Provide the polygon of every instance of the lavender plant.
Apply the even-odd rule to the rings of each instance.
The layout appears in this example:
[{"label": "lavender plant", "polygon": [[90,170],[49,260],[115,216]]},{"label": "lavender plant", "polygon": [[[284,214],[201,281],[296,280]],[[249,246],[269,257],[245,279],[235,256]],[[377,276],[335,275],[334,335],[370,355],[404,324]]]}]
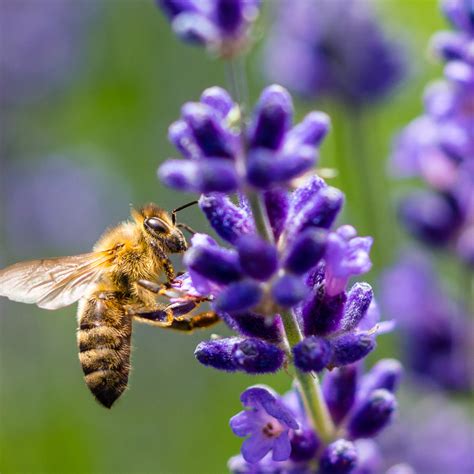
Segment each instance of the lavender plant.
[{"label": "lavender plant", "polygon": [[[329,127],[328,116],[317,112],[309,113],[299,124],[292,126],[292,102],[287,90],[273,84],[262,92],[251,119],[247,123],[226,91],[216,87],[204,91],[199,102],[184,104],[181,119],[170,126],[170,138],[185,159],[169,159],[158,170],[163,183],[181,191],[202,193],[199,203],[211,226],[232,247],[224,248],[208,235],[195,234],[184,260],[188,271],[173,284],[176,301],[193,297],[210,299],[212,308],[238,335],[200,342],[194,356],[204,365],[229,372],[241,371],[251,374],[271,373],[292,367],[301,408],[298,412],[267,387],[252,386],[240,397],[246,410],[231,420],[231,427],[237,436],[248,436],[242,447],[243,460],[255,465],[271,451],[275,473],[294,462],[314,471],[317,462],[321,472],[351,472],[357,464],[357,452],[353,440],[374,436],[389,422],[396,405],[393,394],[399,369],[390,364],[373,369],[357,389],[355,369],[351,367],[374,350],[376,335],[390,329],[390,323],[381,323],[370,285],[362,282],[349,286],[349,279],[367,272],[371,266],[369,255],[372,238],[358,237],[354,228],[347,225],[334,229],[333,225],[343,204],[343,194],[316,175],[307,177],[301,185],[290,191],[292,181],[312,169],[316,163],[316,152]],[[324,396],[315,374],[330,368]],[[313,446],[300,460],[298,454],[308,442]],[[344,375],[347,371],[353,392],[351,396]],[[228,196],[233,193],[240,195],[238,205]]]},{"label": "lavender plant", "polygon": [[392,154],[392,169],[398,177],[420,177],[429,187],[410,192],[399,204],[399,217],[409,233],[429,247],[454,258],[461,269],[460,292],[456,302],[433,275],[435,267],[421,257],[404,259],[385,274],[383,292],[387,310],[401,323],[406,364],[420,380],[451,391],[469,391],[472,387],[472,367],[469,366],[473,347],[472,324],[468,315],[472,296],[472,272],[474,240],[474,61],[472,53],[474,42],[474,7],[471,1],[442,0],[441,8],[456,30],[436,33],[432,40],[432,49],[445,62],[444,79],[428,85],[424,95],[425,113],[410,123],[396,138]]},{"label": "lavender plant", "polygon": [[[365,0],[322,0],[302,1],[280,0],[272,3],[276,14],[264,52],[265,74],[271,79],[279,82],[305,99],[322,100],[336,122],[334,156],[340,182],[349,198],[347,203],[349,215],[365,231],[391,246],[393,233],[385,231],[389,228],[389,205],[386,199],[386,183],[378,152],[370,141],[371,131],[375,118],[369,116],[371,106],[389,95],[406,75],[406,63],[404,51],[399,42],[393,39],[383,27],[372,2]],[[375,249],[374,258],[377,263],[384,262],[389,252],[382,253]]]},{"label": "lavender plant", "polygon": [[428,85],[424,95],[425,113],[409,124],[400,134],[395,142],[392,155],[392,168],[399,177],[419,176],[428,185],[428,189],[414,191],[402,200],[399,207],[399,213],[402,221],[411,235],[428,245],[453,252],[469,267],[474,264],[474,58],[472,52],[474,44],[474,15],[472,2],[460,0],[446,0],[441,3],[443,11],[456,30],[436,33],[432,40],[432,49],[445,62],[444,79]]},{"label": "lavender plant", "polygon": [[[184,307],[191,301],[208,300],[212,308],[235,333],[232,337],[214,337],[197,345],[195,356],[205,366],[230,373],[265,374],[284,370],[294,378],[292,390],[282,397],[267,386],[253,385],[240,395],[244,409],[230,420],[231,430],[244,439],[240,455],[229,460],[229,469],[236,473],[317,473],[325,474],[374,473],[378,470],[377,451],[372,439],[389,424],[396,409],[395,393],[401,373],[400,363],[393,360],[382,360],[363,376],[362,360],[375,349],[377,336],[391,329],[391,322],[381,322],[371,286],[364,282],[350,284],[350,280],[370,270],[371,237],[359,237],[353,226],[334,227],[345,196],[314,173],[320,144],[330,129],[329,117],[321,112],[310,112],[300,123],[293,125],[293,104],[290,94],[278,84],[263,89],[250,118],[241,104],[242,95],[233,81],[235,101],[227,91],[219,87],[206,88],[198,101],[184,104],[180,118],[169,127],[169,139],[185,159],[169,159],[160,166],[157,174],[165,184],[179,191],[200,194],[199,205],[214,231],[228,246],[222,246],[208,235],[196,233],[183,259],[187,271],[173,282],[167,293],[173,302]],[[213,0],[204,5],[193,1],[170,0],[159,2],[172,21],[173,28],[181,38],[204,45],[226,58],[242,51],[242,38],[249,38],[248,22],[242,13],[250,3],[254,9],[257,3],[244,0]],[[241,25],[234,30],[243,34],[229,35],[221,20],[226,17],[226,24]]]},{"label": "lavender plant", "polygon": [[276,18],[266,44],[265,57],[265,71],[270,80],[278,82],[306,98],[320,98],[329,94],[344,103],[357,107],[380,99],[390,92],[399,82],[404,74],[405,67],[403,55],[398,44],[389,38],[388,34],[383,30],[370,4],[365,0],[327,0],[301,1],[281,0],[276,3]]}]

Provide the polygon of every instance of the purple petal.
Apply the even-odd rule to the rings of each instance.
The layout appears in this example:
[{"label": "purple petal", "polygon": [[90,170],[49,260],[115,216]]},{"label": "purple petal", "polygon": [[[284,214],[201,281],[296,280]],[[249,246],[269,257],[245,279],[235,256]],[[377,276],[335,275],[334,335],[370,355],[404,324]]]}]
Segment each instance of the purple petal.
[{"label": "purple petal", "polygon": [[275,391],[269,387],[264,385],[256,385],[248,388],[241,394],[240,399],[244,407],[257,408],[261,406],[263,400],[273,400],[277,395]]},{"label": "purple petal", "polygon": [[287,431],[282,433],[274,440],[273,445],[273,450],[272,459],[275,461],[283,461],[287,460],[290,456],[291,450],[291,445]]},{"label": "purple petal", "polygon": [[232,431],[236,435],[240,437],[244,437],[259,431],[261,427],[261,421],[254,411],[245,410],[239,413],[231,418],[229,423]]},{"label": "purple petal", "polygon": [[252,463],[256,463],[262,459],[272,448],[273,444],[273,440],[261,434],[255,434],[244,441],[242,445],[241,450],[242,455],[247,462]]},{"label": "purple petal", "polygon": [[289,428],[298,429],[299,426],[290,410],[284,406],[282,402],[275,397],[279,396],[270,388],[262,385],[263,386],[253,386],[244,391],[241,395],[241,401],[244,406],[254,408],[262,406],[268,414],[287,425]]}]

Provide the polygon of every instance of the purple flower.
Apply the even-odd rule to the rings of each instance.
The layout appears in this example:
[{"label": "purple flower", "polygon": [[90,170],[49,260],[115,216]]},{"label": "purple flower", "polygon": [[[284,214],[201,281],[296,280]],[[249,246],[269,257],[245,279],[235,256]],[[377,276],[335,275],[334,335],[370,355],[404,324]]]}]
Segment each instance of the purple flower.
[{"label": "purple flower", "polygon": [[195,0],[157,0],[157,4],[163,11],[171,22],[172,28],[176,35],[186,42],[204,45],[212,51],[217,51],[222,57],[228,57],[239,53],[245,46],[249,39],[249,28],[259,15],[260,0],[211,0],[207,1]]},{"label": "purple flower", "polygon": [[371,237],[358,237],[354,228],[346,225],[341,227],[335,232],[329,234],[327,243],[326,254],[326,266],[325,270],[326,276],[326,291],[328,295],[336,295],[343,291],[350,277],[368,272],[372,265],[370,260],[369,253],[373,241]]},{"label": "purple flower", "polygon": [[[275,186],[282,186],[313,168],[317,160],[316,150],[329,127],[328,117],[321,113],[311,113],[299,124],[292,128],[292,100],[287,91],[280,86],[274,85],[264,89],[256,106],[246,134],[239,130],[235,120],[240,112],[226,91],[216,87],[205,90],[199,102],[185,104],[182,109],[181,119],[170,126],[169,138],[187,160],[167,160],[159,169],[159,177],[168,185],[179,190],[206,194],[213,193],[232,193],[250,186],[256,189],[274,192]],[[238,210],[222,196],[212,195],[201,200],[201,205],[216,231],[224,238],[234,243],[237,232],[250,233],[253,223],[243,224],[242,210]],[[226,219],[222,219],[226,207]]]},{"label": "purple flower", "polygon": [[234,416],[230,421],[231,430],[238,436],[243,437],[249,436],[242,445],[242,454],[245,460],[250,463],[255,463],[261,460],[265,455],[271,451],[273,461],[285,461],[290,457],[291,449],[289,431],[298,429],[298,424],[291,413],[272,390],[263,386],[253,386],[243,392],[241,398],[243,406],[248,409]]},{"label": "purple flower", "polygon": [[451,298],[443,288],[437,278],[434,269],[427,259],[421,255],[412,252],[402,257],[397,265],[385,272],[382,278],[382,301],[384,310],[397,322],[400,328],[403,353],[406,365],[419,380],[453,390],[468,390],[471,385],[472,361],[469,355],[474,347],[473,329],[469,317],[460,304]]},{"label": "purple flower", "polygon": [[411,193],[402,199],[399,205],[399,215],[407,230],[416,238],[429,245],[454,251],[465,264],[472,265],[472,253],[466,237],[474,222],[474,89],[474,62],[472,54],[474,39],[472,24],[472,6],[470,0],[445,0],[440,3],[446,15],[458,31],[440,32],[433,36],[432,47],[441,60],[445,62],[444,80],[428,84],[424,96],[425,113],[408,124],[395,140],[392,153],[392,169],[401,177],[420,176],[430,189]]},{"label": "purple flower", "polygon": [[[382,463],[376,445],[366,439],[374,437],[390,423],[397,407],[394,395],[400,376],[400,367],[395,360],[381,360],[363,376],[359,366],[353,365],[333,370],[325,376],[323,391],[325,400],[340,437],[328,443],[324,443],[308,418],[303,402],[297,390],[293,389],[281,398],[268,388],[256,386],[244,391],[241,398],[244,405],[252,409],[240,413],[231,419],[231,429],[239,436],[250,436],[242,445],[242,458],[232,458],[232,472],[259,473],[314,472],[310,466],[317,460],[323,473],[350,473],[355,468],[357,459],[358,474],[375,474]],[[283,436],[277,445],[275,436]],[[282,450],[283,454],[276,454],[276,450]],[[267,454],[273,449],[272,458]]]},{"label": "purple flower", "polygon": [[353,104],[361,104],[372,101],[384,96],[401,80],[405,69],[400,47],[383,32],[368,2],[364,0],[324,0],[296,2],[289,0],[279,2],[276,18],[265,51],[265,65],[267,76],[304,96],[315,97],[330,94],[343,101]]}]

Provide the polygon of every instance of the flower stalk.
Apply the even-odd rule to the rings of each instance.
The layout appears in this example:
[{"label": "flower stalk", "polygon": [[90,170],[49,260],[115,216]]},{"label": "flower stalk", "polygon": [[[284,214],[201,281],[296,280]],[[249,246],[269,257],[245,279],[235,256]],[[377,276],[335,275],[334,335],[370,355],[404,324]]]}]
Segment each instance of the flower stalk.
[{"label": "flower stalk", "polygon": [[[305,407],[314,427],[320,435],[322,440],[327,444],[332,440],[335,430],[321,390],[319,379],[316,374],[305,373],[295,367],[295,376],[298,383],[297,386],[301,394]],[[255,191],[247,191],[247,196],[255,223],[257,233],[270,243],[274,241],[272,230],[261,194]],[[246,73],[242,62],[235,59],[228,62],[228,70],[229,84],[241,111],[241,124],[245,123],[244,111],[246,106],[239,101],[244,100],[242,86],[245,81],[241,79]],[[288,355],[291,359],[291,349],[303,339],[298,323],[291,311],[282,311],[281,315],[286,339],[289,349]]]},{"label": "flower stalk", "polygon": [[[315,428],[324,442],[329,443],[333,438],[335,430],[325,401],[321,389],[319,378],[315,373],[311,374],[303,372],[295,367],[295,374],[298,384],[298,388],[302,396],[306,410]],[[297,322],[293,314],[289,311],[281,313],[281,315],[286,338],[290,349],[302,341],[302,335]]]}]

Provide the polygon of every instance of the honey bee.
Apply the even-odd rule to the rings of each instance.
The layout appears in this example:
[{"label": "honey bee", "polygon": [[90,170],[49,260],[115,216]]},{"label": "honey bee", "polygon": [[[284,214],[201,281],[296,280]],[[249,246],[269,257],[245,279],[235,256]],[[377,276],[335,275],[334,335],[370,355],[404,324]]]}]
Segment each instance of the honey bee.
[{"label": "honey bee", "polygon": [[[193,232],[188,226],[176,222],[176,213],[197,202],[192,202],[175,210],[170,214],[154,204],[148,204],[138,211],[131,209],[132,221],[127,221],[105,232],[93,248],[93,252],[75,256],[21,262],[0,271],[0,295],[19,302],[34,303],[41,308],[52,310],[67,306],[79,301],[77,316],[78,320],[77,337],[80,361],[87,386],[100,404],[109,409],[127,387],[130,368],[131,337],[133,320],[149,323],[161,327],[187,331],[207,327],[219,321],[218,316],[211,311],[193,315],[189,314],[201,301],[191,298],[188,303],[173,304],[160,302],[158,296],[166,293],[166,289],[176,276],[169,255],[186,251],[187,243],[181,228]],[[167,283],[161,284],[156,280],[163,272]]]}]

